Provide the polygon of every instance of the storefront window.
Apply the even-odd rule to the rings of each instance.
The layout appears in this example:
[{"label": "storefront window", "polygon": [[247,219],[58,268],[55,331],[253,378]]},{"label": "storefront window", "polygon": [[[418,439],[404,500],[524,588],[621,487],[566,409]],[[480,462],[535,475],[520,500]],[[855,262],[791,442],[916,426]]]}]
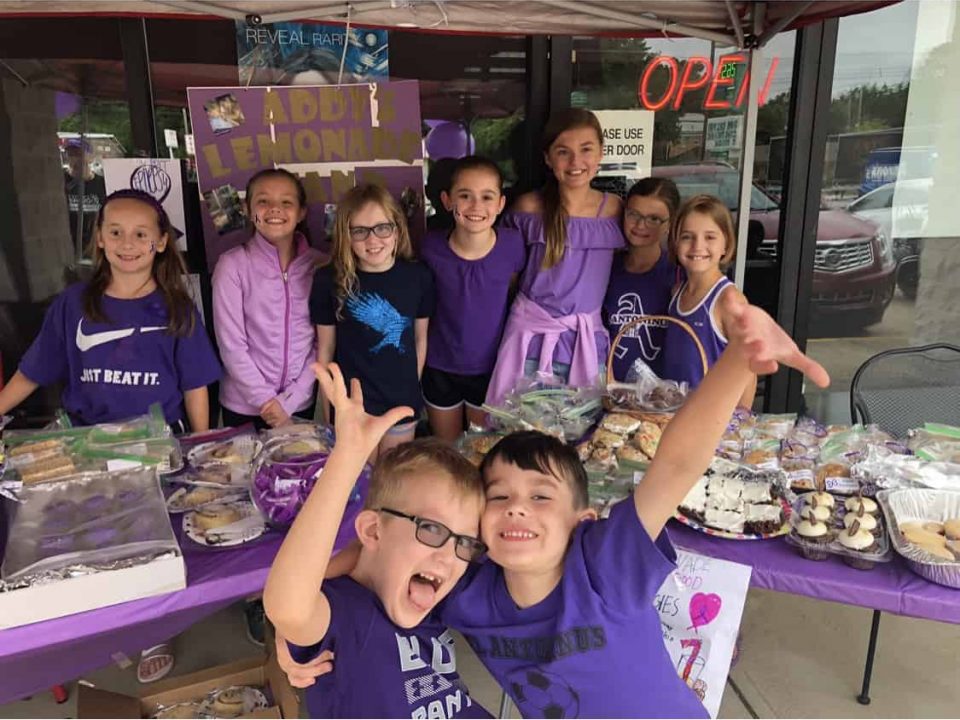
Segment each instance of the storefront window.
[{"label": "storefront window", "polygon": [[[704,192],[719,197],[736,217],[739,208],[746,104],[745,78],[749,62],[747,53],[699,39],[616,39],[581,37],[574,40],[572,105],[597,110],[633,110],[653,114],[652,133],[642,158],[625,173],[618,172],[618,166],[602,166],[599,187],[623,193],[636,180],[649,175],[671,178],[677,184],[683,199]],[[750,206],[750,233],[738,241],[739,252],[746,255],[744,292],[751,301],[775,315],[779,275],[777,258],[783,176],[783,156],[791,87],[795,32],[786,32],[774,38],[761,55],[760,94]]]},{"label": "storefront window", "polygon": [[[834,382],[828,391],[806,388],[805,399],[813,414],[828,422],[849,421],[849,389],[854,372],[867,358],[885,349],[958,339],[955,305],[960,288],[948,268],[956,266],[959,230],[952,222],[957,188],[960,124],[953,106],[957,94],[949,88],[960,49],[960,21],[956,4],[923,0],[917,3],[903,3],[840,21],[826,155],[820,221],[810,313],[808,351],[830,370]],[[883,47],[878,47],[876,38],[884,38]]]},{"label": "storefront window", "polygon": [[[88,275],[90,268],[90,248],[95,220],[106,193],[103,174],[104,159],[127,156],[131,147],[129,110],[124,98],[124,66],[121,60],[50,57],[32,60],[16,56],[17,47],[5,47],[4,74],[0,88],[0,114],[6,118],[0,140],[8,150],[0,161],[0,187],[5,188],[2,260],[0,264],[0,352],[5,380],[10,378],[39,329],[48,304],[65,286]],[[21,421],[44,422],[59,404],[59,388],[41,388],[16,410]],[[45,26],[52,37],[64,31],[68,21],[56,21]],[[55,49],[67,55],[71,48],[60,46]],[[55,50],[36,46],[37,54]],[[108,22],[100,31],[117,28]],[[13,25],[24,21],[4,20]]]}]

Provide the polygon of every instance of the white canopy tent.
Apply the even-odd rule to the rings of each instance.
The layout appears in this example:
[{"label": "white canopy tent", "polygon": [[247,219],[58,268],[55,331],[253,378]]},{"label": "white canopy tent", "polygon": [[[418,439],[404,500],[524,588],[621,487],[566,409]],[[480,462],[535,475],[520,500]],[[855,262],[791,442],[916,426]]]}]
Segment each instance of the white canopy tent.
[{"label": "white canopy tent", "polygon": [[216,17],[266,23],[293,21],[351,22],[368,25],[483,34],[616,35],[629,36],[660,35],[697,37],[744,49],[761,46],[778,32],[829,18],[869,11],[899,0],[770,0],[766,2],[735,0],[356,0],[349,2],[340,0],[89,0],[0,0],[0,14],[39,15],[58,14]]}]

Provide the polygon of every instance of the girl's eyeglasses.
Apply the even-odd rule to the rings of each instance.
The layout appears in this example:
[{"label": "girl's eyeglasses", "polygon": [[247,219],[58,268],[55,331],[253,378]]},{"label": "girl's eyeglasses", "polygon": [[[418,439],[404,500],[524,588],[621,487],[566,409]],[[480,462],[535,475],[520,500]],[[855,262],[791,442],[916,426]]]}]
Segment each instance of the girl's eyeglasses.
[{"label": "girl's eyeglasses", "polygon": [[385,222],[370,226],[353,226],[349,227],[349,232],[351,240],[355,242],[359,242],[366,241],[371,233],[378,238],[383,239],[389,238],[394,232],[396,228],[396,224],[391,222]]},{"label": "girl's eyeglasses", "polygon": [[644,223],[648,227],[655,229],[668,222],[668,218],[664,218],[656,215],[644,215],[634,211],[627,211],[625,214],[625,219],[634,224]]},{"label": "girl's eyeglasses", "polygon": [[435,548],[440,548],[452,537],[455,541],[454,549],[457,557],[467,562],[478,562],[488,548],[481,540],[470,536],[456,534],[440,522],[408,514],[392,509],[383,507],[378,509],[378,511],[409,520],[416,524],[416,539],[423,544]]}]

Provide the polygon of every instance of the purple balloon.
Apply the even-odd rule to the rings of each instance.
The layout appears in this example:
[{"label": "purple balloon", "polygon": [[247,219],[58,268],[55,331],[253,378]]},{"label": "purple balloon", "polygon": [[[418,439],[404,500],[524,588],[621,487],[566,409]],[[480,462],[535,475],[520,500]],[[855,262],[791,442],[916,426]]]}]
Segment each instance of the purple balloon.
[{"label": "purple balloon", "polygon": [[450,158],[460,158],[473,153],[475,149],[475,142],[461,123],[455,122],[444,122],[434,127],[428,134],[426,138],[426,149],[430,159]]}]

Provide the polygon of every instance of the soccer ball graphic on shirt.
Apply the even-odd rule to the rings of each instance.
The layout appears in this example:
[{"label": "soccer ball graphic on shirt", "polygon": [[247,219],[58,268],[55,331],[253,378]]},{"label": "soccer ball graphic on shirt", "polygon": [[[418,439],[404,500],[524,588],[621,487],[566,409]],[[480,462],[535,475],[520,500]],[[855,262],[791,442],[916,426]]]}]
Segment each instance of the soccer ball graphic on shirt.
[{"label": "soccer ball graphic on shirt", "polygon": [[579,696],[567,683],[564,679],[554,674],[535,668],[528,668],[515,673],[510,683],[512,694],[525,717],[540,717],[550,719],[575,718],[579,717]]}]

